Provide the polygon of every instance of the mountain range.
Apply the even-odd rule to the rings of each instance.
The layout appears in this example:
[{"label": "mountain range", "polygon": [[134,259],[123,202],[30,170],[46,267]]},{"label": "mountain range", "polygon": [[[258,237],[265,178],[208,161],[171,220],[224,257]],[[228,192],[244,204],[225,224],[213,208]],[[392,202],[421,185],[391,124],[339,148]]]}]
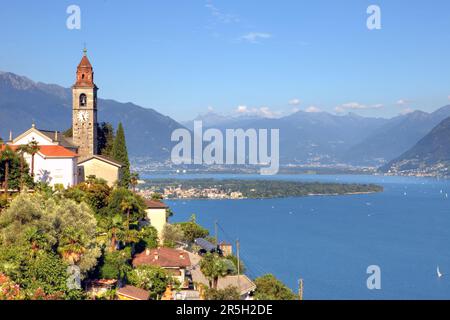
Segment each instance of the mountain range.
[{"label": "mountain range", "polygon": [[[344,115],[337,115],[325,112],[309,112],[301,111],[279,118],[266,118],[251,115],[239,116],[229,116],[211,112],[199,116],[194,120],[202,120],[204,128],[233,129],[239,128],[246,129],[280,129],[280,163],[285,164],[344,164],[377,166],[388,163],[406,152],[413,147],[437,125],[450,116],[450,106],[445,106],[431,113],[420,111],[398,116],[391,119],[364,117],[351,113]],[[0,72],[0,137],[7,138],[10,130],[16,135],[30,128],[33,120],[38,128],[50,130],[65,130],[71,126],[71,110],[72,100],[71,90],[57,85],[35,82],[25,77],[7,72]],[[173,144],[170,140],[172,131],[178,128],[192,128],[193,121],[181,123],[152,109],[139,106],[132,103],[123,103],[106,99],[98,99],[99,121],[111,122],[116,127],[119,121],[124,125],[130,156],[147,158],[150,160],[163,161],[168,159]]]},{"label": "mountain range", "polygon": [[450,175],[450,118],[447,118],[438,125],[409,150],[404,153],[400,156],[381,168],[381,171],[386,172],[390,172],[398,174],[409,174],[426,173],[434,175]]},{"label": "mountain range", "polygon": [[[25,77],[6,72],[0,72],[0,137],[7,138],[11,129],[14,136],[21,133],[30,128],[34,121],[37,128],[51,130],[65,130],[71,127],[72,109],[72,100],[71,89],[62,87],[57,85],[35,82]],[[172,131],[183,126],[169,117],[163,115],[152,109],[140,107],[132,103],[122,103],[112,100],[98,99],[98,117],[100,122],[109,122],[116,127],[122,121],[125,131],[129,153],[133,156],[144,156],[156,160],[165,160],[169,157],[172,146],[170,139]]]},{"label": "mountain range", "polygon": [[[450,106],[445,106],[431,113],[416,111],[389,119],[364,117],[351,113],[344,115],[335,115],[324,112],[311,112],[299,111],[291,115],[276,119],[268,119],[259,117],[239,116],[226,116],[211,112],[198,116],[195,120],[202,121],[205,128],[215,127],[224,130],[228,128],[258,129],[267,128],[280,128],[280,155],[282,163],[315,163],[328,164],[339,163],[376,166],[387,163],[412,147],[423,137],[445,118],[450,117]],[[193,121],[182,123],[192,129]]]}]

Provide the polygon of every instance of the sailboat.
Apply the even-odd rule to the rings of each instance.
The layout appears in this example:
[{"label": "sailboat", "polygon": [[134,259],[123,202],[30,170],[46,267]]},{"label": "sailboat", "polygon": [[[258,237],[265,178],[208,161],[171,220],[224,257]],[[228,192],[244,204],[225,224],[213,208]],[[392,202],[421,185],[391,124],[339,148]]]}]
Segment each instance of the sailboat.
[{"label": "sailboat", "polygon": [[438,278],[440,278],[444,275],[440,272],[439,266],[437,266],[437,274]]}]

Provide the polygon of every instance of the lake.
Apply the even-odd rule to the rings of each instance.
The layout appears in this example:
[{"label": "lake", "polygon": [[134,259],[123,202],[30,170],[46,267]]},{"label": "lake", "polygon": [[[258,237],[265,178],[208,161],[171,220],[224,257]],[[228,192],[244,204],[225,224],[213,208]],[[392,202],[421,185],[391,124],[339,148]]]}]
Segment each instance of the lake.
[{"label": "lake", "polygon": [[[450,181],[424,178],[347,175],[280,175],[267,178],[256,175],[176,175],[171,178],[218,178],[265,179],[354,183],[373,183],[384,185],[384,193],[341,196],[317,196],[298,198],[255,200],[187,200],[167,201],[175,213],[172,222],[187,221],[192,214],[196,214],[198,222],[214,233],[214,220],[219,222],[219,240],[234,243],[238,237],[241,245],[241,256],[247,268],[247,274],[253,278],[266,273],[272,273],[297,292],[298,278],[304,279],[304,299],[450,299],[450,198]],[[371,290],[367,289],[367,268],[370,264],[381,267],[381,290]],[[437,278],[437,265],[444,274],[442,278]]]}]

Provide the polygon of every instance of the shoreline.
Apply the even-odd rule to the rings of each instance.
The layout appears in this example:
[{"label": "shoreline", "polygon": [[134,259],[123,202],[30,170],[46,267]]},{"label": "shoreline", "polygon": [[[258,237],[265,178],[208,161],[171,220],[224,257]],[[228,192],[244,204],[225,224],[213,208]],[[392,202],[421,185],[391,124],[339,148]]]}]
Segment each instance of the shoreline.
[{"label": "shoreline", "polygon": [[334,197],[339,196],[364,195],[381,193],[385,191],[375,191],[371,192],[358,192],[346,193],[338,194],[340,193],[330,194],[311,194],[300,196],[294,196],[272,197],[256,197],[252,198],[248,197],[240,198],[188,198],[164,198],[165,201],[180,201],[185,200],[189,201],[196,200],[213,200],[220,201],[231,200],[235,201],[246,200],[262,200],[281,199],[285,199],[289,198],[293,199],[297,198],[316,197],[321,197],[330,196]]}]

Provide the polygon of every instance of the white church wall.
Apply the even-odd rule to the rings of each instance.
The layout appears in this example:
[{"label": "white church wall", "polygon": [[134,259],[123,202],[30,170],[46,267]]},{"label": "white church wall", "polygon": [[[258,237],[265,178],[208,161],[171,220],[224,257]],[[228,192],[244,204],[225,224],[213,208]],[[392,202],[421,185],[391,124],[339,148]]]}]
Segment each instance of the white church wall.
[{"label": "white church wall", "polygon": [[[74,169],[76,166],[76,158],[48,158],[44,159],[41,155],[37,154],[35,156],[35,166],[34,170],[36,182],[47,182],[51,187],[57,184],[61,184],[65,187],[73,186],[76,182],[76,172]],[[30,161],[29,165],[31,169],[31,159],[27,159],[27,162]]]}]

